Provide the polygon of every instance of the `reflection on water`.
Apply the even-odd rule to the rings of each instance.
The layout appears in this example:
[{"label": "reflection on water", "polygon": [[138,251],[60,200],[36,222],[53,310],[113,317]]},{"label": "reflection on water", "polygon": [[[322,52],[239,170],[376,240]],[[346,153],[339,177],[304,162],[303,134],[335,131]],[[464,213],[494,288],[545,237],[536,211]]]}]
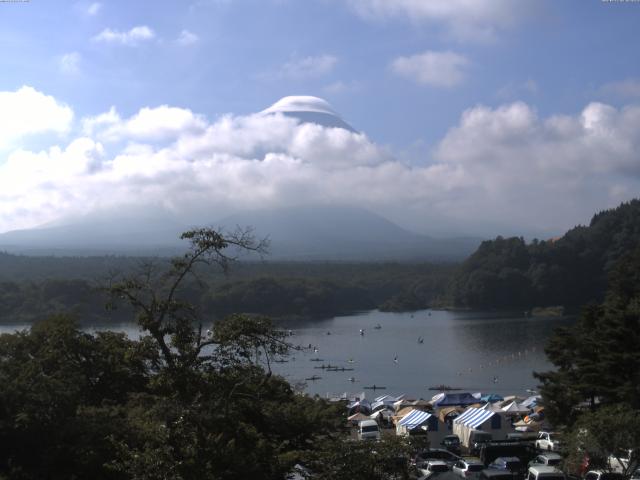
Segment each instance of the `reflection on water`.
[{"label": "reflection on water", "polygon": [[[428,387],[444,384],[470,391],[494,392],[501,394],[526,394],[526,390],[537,386],[532,371],[543,371],[551,367],[544,355],[544,346],[554,328],[571,324],[573,319],[535,318],[504,314],[477,312],[423,311],[411,313],[387,313],[372,311],[358,314],[308,322],[286,322],[279,325],[294,332],[291,342],[305,348],[294,352],[288,362],[275,364],[275,370],[294,383],[316,376],[323,378],[307,382],[307,392],[321,394],[362,391],[364,386],[386,386],[384,392],[396,394],[404,393],[428,398],[435,394]],[[108,328],[125,332],[132,338],[138,338],[141,332],[134,323],[107,326],[97,325],[88,327],[86,331],[93,332]],[[28,328],[28,325],[8,325],[0,327],[2,333]],[[352,370],[330,372],[317,367],[328,364]],[[313,362],[311,358],[321,358],[323,362]],[[380,393],[368,392],[372,397]]]}]

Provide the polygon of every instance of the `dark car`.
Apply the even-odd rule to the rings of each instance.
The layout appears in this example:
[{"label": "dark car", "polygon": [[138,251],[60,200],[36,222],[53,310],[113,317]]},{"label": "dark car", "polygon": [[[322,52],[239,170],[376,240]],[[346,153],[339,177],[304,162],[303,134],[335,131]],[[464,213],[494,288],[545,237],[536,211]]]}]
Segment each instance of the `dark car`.
[{"label": "dark car", "polygon": [[511,472],[507,470],[484,469],[481,473],[480,471],[479,480],[515,480],[515,475]]},{"label": "dark car", "polygon": [[448,435],[442,440],[441,445],[443,447],[447,450],[456,455],[460,455],[461,451],[461,445],[459,437],[456,435]]},{"label": "dark car", "polygon": [[469,449],[471,455],[479,455],[482,446],[487,444],[491,442],[493,438],[491,433],[484,432],[480,431],[472,431],[469,438]]},{"label": "dark car", "polygon": [[515,457],[498,457],[492,462],[488,466],[489,469],[502,470],[507,470],[513,473],[518,473],[523,471],[523,465],[519,458]]}]

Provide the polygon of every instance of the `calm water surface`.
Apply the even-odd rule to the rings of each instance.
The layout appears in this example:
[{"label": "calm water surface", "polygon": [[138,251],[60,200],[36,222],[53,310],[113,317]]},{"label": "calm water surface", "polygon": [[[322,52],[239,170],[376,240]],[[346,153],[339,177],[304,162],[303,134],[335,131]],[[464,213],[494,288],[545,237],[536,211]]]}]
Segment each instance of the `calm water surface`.
[{"label": "calm water surface", "polygon": [[[410,313],[386,313],[375,310],[358,314],[308,322],[280,323],[282,327],[293,331],[290,341],[305,348],[294,352],[288,362],[276,364],[273,368],[294,384],[316,375],[323,378],[313,381],[307,380],[306,392],[322,395],[362,391],[365,386],[377,385],[387,387],[379,392],[366,391],[369,398],[384,393],[397,394],[404,393],[418,397],[429,398],[437,392],[430,391],[429,387],[445,384],[472,392],[482,391],[503,394],[526,394],[526,390],[537,386],[531,372],[551,369],[544,354],[544,345],[555,327],[569,325],[574,320],[563,318],[534,318],[503,314],[480,312],[421,311]],[[139,329],[134,324],[111,325],[110,329],[125,331],[132,339],[139,336]],[[317,368],[325,363],[355,370],[331,372]],[[0,328],[0,332],[12,332],[26,325],[5,325]],[[100,324],[86,328],[91,332],[104,329]],[[321,358],[323,362],[313,362],[311,358]],[[418,337],[423,337],[423,343],[418,342]]]}]

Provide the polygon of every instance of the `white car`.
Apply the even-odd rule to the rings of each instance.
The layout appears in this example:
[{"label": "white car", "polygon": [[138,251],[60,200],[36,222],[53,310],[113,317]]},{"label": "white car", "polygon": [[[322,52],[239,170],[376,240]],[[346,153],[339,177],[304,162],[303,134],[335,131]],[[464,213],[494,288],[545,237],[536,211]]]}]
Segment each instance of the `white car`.
[{"label": "white car", "polygon": [[583,476],[584,480],[623,480],[624,476],[618,472],[605,472],[598,470],[593,470],[586,473],[584,477]]},{"label": "white car", "polygon": [[439,460],[431,460],[426,462],[418,464],[417,467],[418,472],[421,478],[429,478],[441,473],[447,472],[449,471],[449,467],[446,462]]},{"label": "white car", "polygon": [[540,465],[544,465],[557,467],[561,464],[562,460],[562,456],[557,453],[544,453],[537,456],[529,462],[528,466]]},{"label": "white car", "polygon": [[476,480],[478,479],[480,473],[485,467],[480,459],[471,457],[462,458],[455,463],[452,468],[453,473],[465,479]]},{"label": "white car", "polygon": [[540,450],[554,451],[558,451],[560,448],[561,442],[559,433],[549,432],[540,432],[537,439],[535,443],[536,448]]}]

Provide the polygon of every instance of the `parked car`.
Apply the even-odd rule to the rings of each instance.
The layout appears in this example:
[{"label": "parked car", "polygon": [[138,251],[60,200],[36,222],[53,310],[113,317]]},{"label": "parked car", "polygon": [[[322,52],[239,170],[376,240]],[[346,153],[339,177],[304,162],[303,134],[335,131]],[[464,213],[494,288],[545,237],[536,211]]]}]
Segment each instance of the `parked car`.
[{"label": "parked car", "polygon": [[566,480],[564,473],[555,467],[551,466],[539,465],[529,467],[527,476],[525,480]]},{"label": "parked car", "polygon": [[429,478],[441,473],[447,472],[449,471],[449,467],[446,462],[439,460],[430,460],[425,462],[419,463],[417,466],[418,473],[424,478]]},{"label": "parked car", "polygon": [[461,458],[447,450],[441,449],[426,449],[419,453],[416,457],[413,463],[417,464],[425,462],[432,460],[439,460],[444,462],[450,467],[458,461]]},{"label": "parked car", "polygon": [[514,474],[508,471],[487,469],[483,469],[480,473],[478,480],[515,480]]},{"label": "parked car", "polygon": [[364,420],[359,422],[358,427],[358,439],[363,440],[379,440],[380,436],[379,426],[375,420]]},{"label": "parked car", "polygon": [[474,480],[478,480],[479,474],[485,467],[479,458],[469,457],[459,459],[453,466],[452,469],[453,473],[465,479]]},{"label": "parked car", "polygon": [[441,445],[443,447],[447,450],[456,455],[460,455],[461,451],[461,445],[459,437],[456,435],[448,435],[442,440]]},{"label": "parked car", "polygon": [[599,470],[591,470],[586,473],[583,480],[623,480],[625,476],[618,472],[606,472]]},{"label": "parked car", "polygon": [[507,470],[513,473],[521,473],[523,470],[523,465],[519,458],[515,457],[498,457],[492,462],[488,466],[489,469],[502,470]]},{"label": "parked car", "polygon": [[541,454],[537,456],[529,462],[528,467],[535,466],[543,466],[541,465],[550,466],[554,466],[556,467],[560,465],[562,461],[562,456],[557,453],[550,452],[548,453]]},{"label": "parked car", "polygon": [[539,432],[538,438],[536,441],[535,445],[539,450],[556,451],[560,449],[561,442],[560,435],[554,432]]}]

